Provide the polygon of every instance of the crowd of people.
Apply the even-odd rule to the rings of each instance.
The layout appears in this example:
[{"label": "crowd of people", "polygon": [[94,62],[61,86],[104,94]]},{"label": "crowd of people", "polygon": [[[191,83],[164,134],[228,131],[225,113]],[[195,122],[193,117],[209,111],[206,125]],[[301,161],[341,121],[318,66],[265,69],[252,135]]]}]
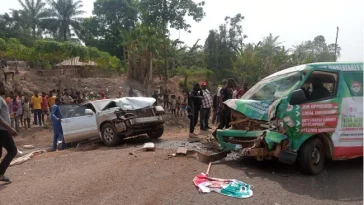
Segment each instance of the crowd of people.
[{"label": "crowd of people", "polygon": [[31,128],[31,116],[33,113],[33,125],[36,127],[43,126],[51,121],[49,117],[50,112],[57,98],[60,100],[61,104],[79,104],[89,100],[106,99],[105,93],[101,92],[95,95],[93,92],[87,93],[89,94],[79,92],[72,89],[64,89],[62,93],[60,90],[53,90],[47,93],[42,91],[41,96],[38,91],[34,91],[32,96],[27,95],[20,92],[15,94],[16,93],[10,92],[5,95],[5,99],[8,109],[10,115],[11,123],[11,127],[15,129],[18,133],[21,127],[26,129]]},{"label": "crowd of people", "polygon": [[235,99],[240,98],[247,92],[248,88],[247,83],[244,83],[243,88],[237,85],[234,79],[230,79],[222,82],[222,87],[218,89],[217,93],[213,97],[207,87],[207,82],[202,82],[201,84],[195,83],[192,90],[188,96],[188,105],[187,109],[188,113],[188,117],[190,120],[189,137],[194,138],[198,136],[194,133],[199,117],[200,119],[200,130],[206,131],[209,129],[213,129],[209,126],[209,122],[211,111],[213,112],[212,119],[212,124],[219,123],[216,130],[212,133],[216,138],[216,133],[217,129],[230,128],[230,123],[231,115],[229,107],[225,104],[223,102],[230,99]]}]

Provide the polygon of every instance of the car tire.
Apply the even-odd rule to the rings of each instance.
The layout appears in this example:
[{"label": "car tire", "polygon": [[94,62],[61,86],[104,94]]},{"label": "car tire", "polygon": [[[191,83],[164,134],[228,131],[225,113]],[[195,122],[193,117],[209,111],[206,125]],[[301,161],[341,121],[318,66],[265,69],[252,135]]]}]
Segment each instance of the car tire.
[{"label": "car tire", "polygon": [[164,127],[162,126],[160,126],[153,130],[148,132],[147,134],[149,137],[149,138],[153,139],[157,139],[159,138],[163,135],[164,131]]},{"label": "car tire", "polygon": [[109,123],[107,123],[102,126],[101,135],[102,133],[102,140],[105,145],[110,146],[115,146],[119,144],[120,142],[120,136],[118,136],[115,126]]},{"label": "car tire", "polygon": [[299,162],[303,172],[307,174],[316,175],[320,173],[323,169],[325,162],[326,154],[324,145],[322,141],[318,138],[312,138],[305,142],[300,149],[299,154]]}]

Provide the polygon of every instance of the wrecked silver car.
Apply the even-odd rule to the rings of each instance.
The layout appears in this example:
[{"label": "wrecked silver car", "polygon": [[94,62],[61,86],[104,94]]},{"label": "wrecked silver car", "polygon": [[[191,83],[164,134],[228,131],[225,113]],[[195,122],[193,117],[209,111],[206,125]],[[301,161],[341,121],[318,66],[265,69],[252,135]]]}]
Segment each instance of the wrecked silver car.
[{"label": "wrecked silver car", "polygon": [[66,143],[86,141],[100,139],[108,146],[114,146],[120,143],[123,138],[142,134],[146,134],[151,138],[156,139],[162,136],[164,131],[164,122],[163,118],[164,110],[161,106],[153,106],[155,99],[146,97],[124,97],[126,98],[98,100],[87,102],[82,105],[60,105],[60,109],[62,114],[62,125],[64,137]]}]

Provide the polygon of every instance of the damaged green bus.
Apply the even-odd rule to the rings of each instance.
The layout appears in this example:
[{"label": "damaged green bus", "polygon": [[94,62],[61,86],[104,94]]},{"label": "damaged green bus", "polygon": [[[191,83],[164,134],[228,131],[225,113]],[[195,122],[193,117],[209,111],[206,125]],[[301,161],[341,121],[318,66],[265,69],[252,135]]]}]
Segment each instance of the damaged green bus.
[{"label": "damaged green bus", "polygon": [[363,156],[363,63],[315,63],[297,66],[280,71],[265,78],[252,87],[241,99],[234,99],[223,102],[231,109],[231,129],[217,130],[217,138],[221,148],[226,151],[236,151],[245,156],[251,156],[259,160],[276,158],[282,162],[291,164],[298,162],[305,173],[316,174],[321,172],[327,159],[337,160],[354,158]]}]

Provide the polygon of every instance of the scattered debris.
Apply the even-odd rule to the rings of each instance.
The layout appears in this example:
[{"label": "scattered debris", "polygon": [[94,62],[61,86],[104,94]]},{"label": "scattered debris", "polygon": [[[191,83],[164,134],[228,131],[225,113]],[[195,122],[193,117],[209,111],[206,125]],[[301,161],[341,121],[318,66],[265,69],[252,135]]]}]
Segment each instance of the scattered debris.
[{"label": "scattered debris", "polygon": [[142,150],[147,151],[154,151],[155,149],[156,148],[154,143],[146,143],[143,145],[144,146],[136,150],[134,150],[131,152],[129,152],[129,155],[134,155],[136,157],[138,156],[134,153]]},{"label": "scattered debris", "polygon": [[178,147],[177,150],[176,154],[179,155],[186,155],[188,150],[186,149],[188,148],[182,147]]},{"label": "scattered debris", "polygon": [[145,143],[142,148],[142,150],[147,151],[154,151],[155,149],[155,144],[153,143]]},{"label": "scattered debris", "polygon": [[171,158],[176,156],[176,153],[172,153],[174,154],[169,154],[168,157]]},{"label": "scattered debris", "polygon": [[45,153],[48,151],[44,150],[36,150],[38,151],[34,151],[21,157],[19,157],[13,160],[10,164],[10,166],[18,165],[23,163],[34,157],[37,154]]},{"label": "scattered debris", "polygon": [[129,152],[129,155],[134,155],[135,157],[139,157],[133,152]]},{"label": "scattered debris", "polygon": [[188,138],[188,142],[191,143],[199,142],[202,140],[198,138]]},{"label": "scattered debris", "polygon": [[36,147],[33,145],[24,145],[23,148],[26,149],[34,149]]},{"label": "scattered debris", "polygon": [[200,192],[203,193],[215,192],[228,196],[236,198],[248,198],[252,196],[253,194],[252,186],[249,185],[235,179],[225,179],[215,178],[209,177],[209,173],[211,166],[211,162],[210,162],[207,170],[206,173],[202,173],[196,176],[193,180],[193,182]]},{"label": "scattered debris", "polygon": [[204,163],[208,163],[220,160],[226,157],[229,152],[224,151],[222,152],[217,153],[207,152],[202,153],[200,152],[195,152],[194,157],[198,160]]}]

